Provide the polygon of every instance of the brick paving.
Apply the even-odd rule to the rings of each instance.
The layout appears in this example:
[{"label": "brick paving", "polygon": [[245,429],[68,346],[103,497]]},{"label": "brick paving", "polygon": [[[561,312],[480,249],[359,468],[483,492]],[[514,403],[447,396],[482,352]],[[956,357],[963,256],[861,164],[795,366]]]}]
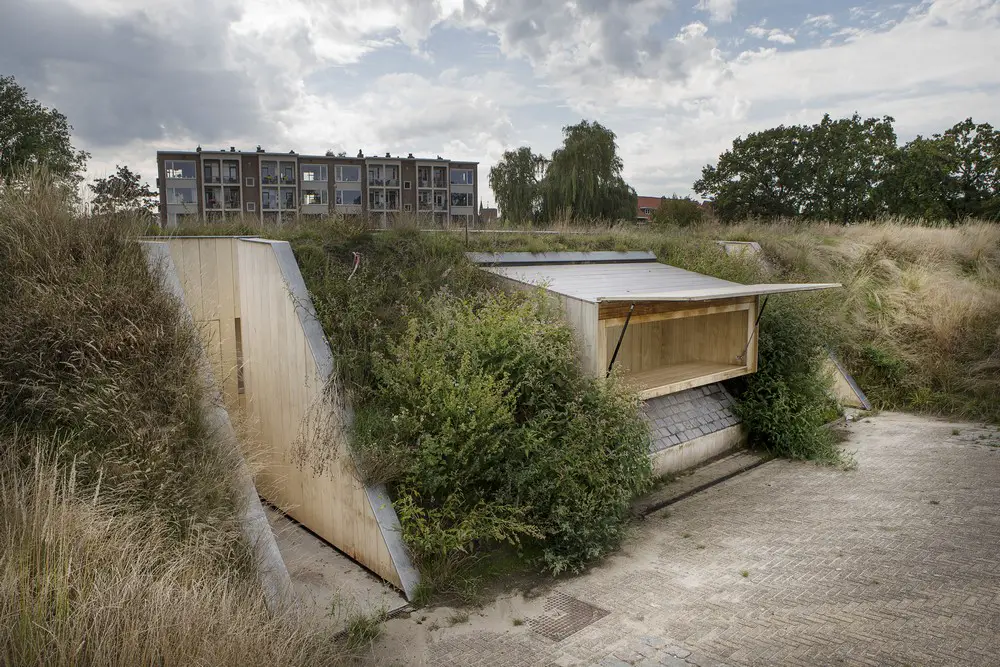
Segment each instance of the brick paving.
[{"label": "brick paving", "polygon": [[409,664],[458,665],[603,665],[607,666],[812,665],[1000,665],[1000,432],[990,429],[898,414],[884,414],[854,425],[848,448],[856,452],[857,470],[845,471],[775,460],[648,515],[621,553],[583,576],[562,580],[548,593],[574,597],[609,613],[559,642],[533,632],[528,624],[501,630],[431,636],[418,654],[402,659]]}]

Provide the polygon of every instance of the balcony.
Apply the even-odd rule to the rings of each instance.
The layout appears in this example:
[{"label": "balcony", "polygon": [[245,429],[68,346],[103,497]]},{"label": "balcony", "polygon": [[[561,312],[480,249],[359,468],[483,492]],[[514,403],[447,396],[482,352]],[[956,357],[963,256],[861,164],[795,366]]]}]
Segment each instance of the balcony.
[{"label": "balcony", "polygon": [[282,174],[280,177],[280,183],[283,185],[293,185],[297,182],[294,174]]},{"label": "balcony", "polygon": [[417,183],[417,187],[420,188],[429,188],[431,187],[430,180],[428,179],[418,179]]},{"label": "balcony", "polygon": [[437,189],[447,189],[448,186],[447,179],[443,178],[435,178],[433,181],[433,187]]},{"label": "balcony", "polygon": [[438,212],[447,212],[448,208],[446,202],[435,202],[433,211]]},{"label": "balcony", "polygon": [[225,184],[239,185],[240,181],[239,176],[226,175],[228,176],[224,176],[222,182]]},{"label": "balcony", "polygon": [[400,187],[400,182],[398,178],[392,178],[390,179],[385,179],[385,187]]},{"label": "balcony", "polygon": [[382,211],[386,210],[385,202],[381,201],[374,201],[369,203],[369,210],[376,211]]},{"label": "balcony", "polygon": [[278,206],[277,202],[271,201],[265,199],[262,203],[262,209],[266,211],[274,211],[278,210]]},{"label": "balcony", "polygon": [[213,197],[208,197],[205,202],[205,206],[206,210],[221,210],[222,208],[221,201]]},{"label": "balcony", "polygon": [[204,182],[207,184],[217,184],[221,183],[221,178],[219,174],[211,173],[206,173],[204,176]]},{"label": "balcony", "polygon": [[384,186],[385,182],[382,178],[378,178],[370,177],[369,180],[369,186],[382,187]]},{"label": "balcony", "polygon": [[277,175],[269,174],[262,174],[261,179],[261,184],[275,184],[279,183]]}]

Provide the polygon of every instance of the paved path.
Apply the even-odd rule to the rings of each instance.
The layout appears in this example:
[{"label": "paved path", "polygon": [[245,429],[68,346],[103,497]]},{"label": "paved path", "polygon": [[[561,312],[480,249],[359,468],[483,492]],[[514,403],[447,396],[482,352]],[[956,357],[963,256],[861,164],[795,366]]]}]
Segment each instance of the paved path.
[{"label": "paved path", "polygon": [[848,448],[856,451],[857,470],[842,471],[776,460],[673,504],[643,521],[622,552],[584,576],[564,580],[535,598],[506,597],[462,620],[449,610],[433,610],[389,622],[374,655],[385,664],[472,665],[674,665],[1000,665],[1000,433],[991,429],[896,414],[884,414],[854,425]]}]

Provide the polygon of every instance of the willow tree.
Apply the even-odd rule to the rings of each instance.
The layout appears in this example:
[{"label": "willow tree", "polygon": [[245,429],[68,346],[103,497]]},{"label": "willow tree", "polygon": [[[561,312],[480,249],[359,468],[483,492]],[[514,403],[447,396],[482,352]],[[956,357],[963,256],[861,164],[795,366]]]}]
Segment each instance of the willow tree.
[{"label": "willow tree", "polygon": [[598,123],[585,121],[563,128],[564,142],[562,147],[554,151],[546,173],[542,189],[544,194],[544,214],[546,218],[593,219],[615,220],[636,218],[637,195],[622,177],[623,162],[618,154],[615,133]]},{"label": "willow tree", "polygon": [[534,220],[542,207],[541,200],[540,186],[548,160],[541,155],[533,153],[530,147],[523,147],[512,151],[505,151],[501,159],[489,172],[489,182],[495,196],[501,214],[506,221],[515,222],[526,222]]}]

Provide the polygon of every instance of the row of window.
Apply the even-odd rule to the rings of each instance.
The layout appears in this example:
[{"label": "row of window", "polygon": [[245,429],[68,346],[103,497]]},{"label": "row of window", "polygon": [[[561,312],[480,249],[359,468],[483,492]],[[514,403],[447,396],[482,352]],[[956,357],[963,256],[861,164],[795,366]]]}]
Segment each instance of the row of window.
[{"label": "row of window", "polygon": [[[237,160],[205,161],[203,179],[205,183],[239,183],[239,165]],[[263,184],[295,184],[295,162],[278,161],[261,161],[261,180]],[[369,165],[368,170],[368,185],[399,187],[399,165]],[[419,167],[417,171],[418,187],[447,188],[447,167]],[[196,161],[181,160],[165,160],[165,178],[170,179],[195,179]],[[302,182],[328,182],[328,165],[310,164],[300,164],[300,177]],[[340,183],[360,183],[362,170],[358,165],[335,165],[335,182]],[[450,169],[450,181],[451,185],[472,185],[474,181],[474,171],[470,169]]]},{"label": "row of window", "polygon": [[[240,190],[236,187],[227,187],[223,188],[207,187],[205,191],[205,209],[240,209]],[[295,190],[289,189],[266,188],[261,191],[263,209],[295,208]],[[369,194],[369,209],[374,210],[399,210],[399,193],[395,190],[371,190]],[[444,210],[447,202],[446,193],[440,192],[422,191],[418,193],[417,205],[419,210]],[[166,198],[168,204],[197,205],[197,193],[195,188],[167,187]],[[313,189],[303,188],[300,199],[302,205],[328,205],[328,190],[324,188]],[[362,206],[362,191],[358,189],[336,189],[335,194],[335,205]],[[457,207],[473,206],[473,196],[469,193],[451,193],[451,206]]]}]

